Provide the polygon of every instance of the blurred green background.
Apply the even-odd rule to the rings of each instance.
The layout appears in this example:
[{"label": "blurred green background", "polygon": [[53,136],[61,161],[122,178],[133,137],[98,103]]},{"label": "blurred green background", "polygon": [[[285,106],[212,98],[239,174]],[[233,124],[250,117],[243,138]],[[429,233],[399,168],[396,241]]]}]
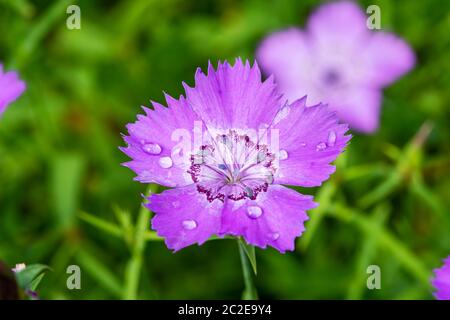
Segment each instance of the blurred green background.
[{"label": "blurred green background", "polygon": [[[17,69],[28,85],[26,93],[8,109],[0,121],[0,259],[12,266],[19,262],[48,264],[53,270],[42,281],[39,292],[43,299],[109,299],[130,298],[149,299],[240,298],[244,286],[236,241],[228,240],[209,241],[201,247],[191,246],[173,255],[151,232],[141,233],[149,226],[144,214],[139,215],[141,198],[146,186],[133,181],[134,173],[119,165],[128,159],[118,150],[125,124],[134,121],[141,105],[148,105],[150,99],[163,103],[163,91],[175,96],[182,93],[181,80],[193,85],[193,75],[197,66],[205,68],[208,60],[243,58],[253,59],[256,45],[269,32],[292,25],[303,26],[308,15],[320,2],[291,0],[208,1],[204,0],[126,1],[58,1],[0,0],[0,59],[8,69]],[[450,125],[450,2],[438,0],[424,1],[360,1],[364,8],[371,4],[380,5],[382,27],[405,38],[418,54],[416,69],[385,91],[380,131],[371,137],[355,133],[350,146],[339,160],[337,173],[320,188],[298,190],[315,195],[320,206],[311,212],[307,230],[297,244],[297,250],[283,255],[273,249],[257,250],[258,274],[255,281],[260,297],[278,299],[432,299],[430,280],[433,271],[450,252]],[[66,267],[71,264],[80,265],[82,272],[82,289],[69,291],[66,286]],[[70,3],[81,7],[81,30],[67,30],[66,9]],[[366,269],[371,263],[381,267],[381,290],[368,290]]]}]

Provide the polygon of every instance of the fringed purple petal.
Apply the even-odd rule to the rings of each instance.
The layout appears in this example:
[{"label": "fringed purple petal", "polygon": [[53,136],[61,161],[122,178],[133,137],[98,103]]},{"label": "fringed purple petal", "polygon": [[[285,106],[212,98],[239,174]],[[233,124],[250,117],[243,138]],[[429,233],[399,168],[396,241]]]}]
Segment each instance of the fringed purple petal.
[{"label": "fringed purple petal", "polygon": [[188,160],[190,154],[182,154],[185,153],[190,153],[194,137],[194,126],[199,125],[199,130],[203,130],[200,120],[187,103],[183,96],[178,100],[166,95],[166,99],[169,107],[167,108],[157,103],[153,103],[154,110],[145,108],[146,115],[138,115],[138,120],[134,123],[127,125],[129,136],[123,136],[128,146],[120,149],[133,160],[123,164],[131,169],[137,174],[136,180],[145,183],[157,183],[166,186],[174,187],[177,186],[184,186],[192,183],[190,176],[186,171],[190,164]]},{"label": "fringed purple petal", "polygon": [[351,136],[344,134],[348,131],[348,126],[343,124],[339,124],[336,114],[323,105],[319,105],[310,107],[306,107],[305,102],[306,98],[297,101],[289,106],[285,106],[286,110],[281,110],[279,114],[284,113],[284,117],[277,122],[277,117],[272,129],[279,129],[279,169],[275,177],[275,183],[308,187],[318,186],[334,172],[335,167],[330,164],[344,149]]},{"label": "fringed purple petal", "polygon": [[444,260],[444,265],[440,268],[434,270],[435,276],[436,277],[432,280],[432,284],[436,290],[434,294],[437,300],[450,300],[450,256]]},{"label": "fringed purple petal", "polygon": [[149,203],[145,206],[156,214],[152,220],[152,229],[156,230],[158,235],[164,237],[167,247],[176,251],[195,243],[200,245],[213,235],[219,233],[221,222],[221,217],[223,206],[223,202],[216,200],[212,202],[207,201],[204,195],[198,193],[195,185],[167,190],[159,194],[152,195],[148,198]]},{"label": "fringed purple petal", "polygon": [[280,105],[280,96],[277,92],[272,77],[262,83],[260,69],[256,63],[252,66],[246,60],[245,65],[239,57],[232,66],[227,62],[219,63],[216,71],[210,63],[206,75],[198,68],[195,77],[195,88],[185,85],[186,94],[189,103],[197,114],[201,116],[207,126],[214,129],[249,128],[258,129],[261,125],[270,123]]},{"label": "fringed purple petal", "polygon": [[263,194],[256,200],[227,201],[223,214],[222,225],[220,232],[221,235],[227,235],[242,236],[249,244],[263,248],[271,246],[283,253],[288,250],[291,251],[295,249],[295,238],[300,236],[305,229],[304,222],[309,219],[305,211],[316,207],[316,204],[312,201],[312,197],[303,195],[291,189],[281,186],[273,185]]}]

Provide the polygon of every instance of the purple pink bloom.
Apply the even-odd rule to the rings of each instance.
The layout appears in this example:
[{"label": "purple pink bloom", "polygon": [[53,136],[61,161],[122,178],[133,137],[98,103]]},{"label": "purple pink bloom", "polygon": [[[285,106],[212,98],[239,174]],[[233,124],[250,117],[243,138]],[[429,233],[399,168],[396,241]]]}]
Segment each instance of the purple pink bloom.
[{"label": "purple pink bloom", "polygon": [[341,120],[349,124],[352,128],[362,132],[369,133],[376,131],[378,127],[382,97],[382,89],[392,83],[414,67],[415,61],[415,54],[406,42],[393,34],[379,31],[373,32],[366,27],[366,15],[355,3],[347,1],[324,4],[310,16],[305,31],[295,28],[277,32],[267,37],[262,43],[257,52],[257,59],[264,71],[275,76],[276,82],[290,102],[307,94],[311,103],[327,103],[332,109],[337,111]]},{"label": "purple pink bloom", "polygon": [[436,290],[434,294],[437,300],[450,300],[450,255],[444,261],[444,265],[440,268],[434,270],[435,276],[436,277],[432,280],[432,284]]},{"label": "purple pink bloom", "polygon": [[14,101],[22,94],[26,87],[24,82],[20,80],[17,73],[12,71],[8,72],[3,72],[3,66],[4,65],[0,64],[0,116],[4,112],[8,105]]},{"label": "purple pink bloom", "polygon": [[[343,150],[350,138],[346,133],[348,125],[338,123],[337,115],[322,104],[306,107],[306,97],[288,104],[278,92],[272,77],[262,82],[259,67],[237,59],[233,66],[226,62],[219,63],[216,71],[210,63],[207,74],[198,69],[195,75],[195,88],[184,84],[186,95],[176,99],[166,95],[167,107],[152,101],[153,109],[144,107],[145,115],[138,115],[136,122],[128,125],[128,136],[123,137],[128,146],[120,149],[132,159],[124,164],[137,174],[136,180],[145,183],[156,183],[171,188],[159,194],[152,194],[145,206],[155,213],[152,222],[152,228],[165,239],[166,245],[175,251],[195,243],[200,245],[213,235],[224,236],[242,236],[249,244],[263,248],[271,246],[282,252],[294,249],[294,240],[305,230],[304,223],[308,218],[306,211],[316,206],[311,196],[303,195],[283,185],[310,187],[320,186],[336,169],[330,164]],[[186,147],[180,148],[180,141],[183,133]],[[201,135],[201,141],[196,141],[195,135]]]}]

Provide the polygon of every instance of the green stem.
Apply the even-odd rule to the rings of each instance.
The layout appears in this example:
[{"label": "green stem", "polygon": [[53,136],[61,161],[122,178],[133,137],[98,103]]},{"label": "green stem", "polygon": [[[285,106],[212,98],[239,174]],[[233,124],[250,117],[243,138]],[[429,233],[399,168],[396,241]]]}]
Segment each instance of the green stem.
[{"label": "green stem", "polygon": [[134,241],[132,245],[132,254],[130,259],[127,264],[125,271],[125,284],[124,299],[129,300],[134,300],[138,298],[139,280],[142,268],[143,256],[145,248],[146,236],[150,218],[150,212],[146,207],[142,206],[139,211],[136,227],[134,228],[135,234]]},{"label": "green stem", "polygon": [[245,289],[243,293],[243,300],[257,300],[258,298],[256,289],[253,283],[252,272],[252,268],[250,264],[250,262],[245,252],[245,250],[242,243],[238,239],[239,253],[243,272],[243,276],[245,285]]}]

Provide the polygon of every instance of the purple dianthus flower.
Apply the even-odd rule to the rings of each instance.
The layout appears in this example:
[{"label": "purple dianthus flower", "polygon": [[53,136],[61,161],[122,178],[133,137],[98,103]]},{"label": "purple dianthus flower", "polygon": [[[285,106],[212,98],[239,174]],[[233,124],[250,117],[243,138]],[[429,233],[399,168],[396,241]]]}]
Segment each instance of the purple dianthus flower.
[{"label": "purple dianthus flower", "polygon": [[8,72],[3,72],[3,66],[4,65],[0,64],[0,115],[5,111],[9,104],[16,100],[24,91],[26,86],[24,82],[20,80],[17,73],[12,71]]},{"label": "purple dianthus flower", "polygon": [[323,105],[305,107],[306,97],[287,105],[277,91],[272,77],[262,82],[260,71],[256,63],[252,66],[237,59],[233,67],[226,62],[218,64],[217,71],[210,63],[207,75],[197,68],[194,89],[183,83],[187,97],[181,96],[178,100],[166,95],[167,107],[152,102],[154,110],[144,107],[146,115],[138,115],[136,122],[127,126],[129,135],[123,137],[128,146],[120,149],[133,160],[124,164],[137,174],[136,180],[145,183],[156,183],[172,188],[149,197],[146,207],[155,213],[152,222],[152,228],[165,239],[166,245],[175,251],[195,243],[202,244],[213,235],[224,236],[242,236],[249,244],[263,248],[270,245],[282,252],[294,249],[294,239],[302,234],[307,217],[306,210],[316,207],[311,196],[303,195],[282,185],[311,187],[318,186],[336,169],[330,164],[343,150],[350,138],[346,133],[348,126],[339,123],[336,115]]},{"label": "purple dianthus flower", "polygon": [[436,277],[432,280],[432,284],[436,290],[434,296],[439,300],[450,300],[450,255],[444,261],[444,265],[440,268],[434,270],[435,276]]},{"label": "purple dianthus flower", "polygon": [[360,132],[370,133],[377,130],[382,99],[382,89],[410,70],[415,65],[415,55],[407,43],[393,34],[382,32],[372,32],[366,27],[366,15],[355,3],[347,1],[324,4],[311,15],[307,23],[306,31],[295,28],[277,32],[267,37],[262,43],[257,52],[257,58],[263,71],[274,75],[281,91],[291,102],[307,94],[310,103],[327,102],[330,107],[338,112],[339,118]]}]

